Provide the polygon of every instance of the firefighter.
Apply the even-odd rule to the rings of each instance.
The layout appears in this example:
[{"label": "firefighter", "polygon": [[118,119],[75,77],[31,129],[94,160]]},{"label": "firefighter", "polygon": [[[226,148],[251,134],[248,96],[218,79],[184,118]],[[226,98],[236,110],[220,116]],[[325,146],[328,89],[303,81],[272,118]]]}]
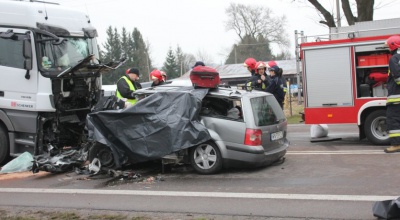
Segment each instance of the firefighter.
[{"label": "firefighter", "polygon": [[282,83],[282,88],[284,93],[284,97],[286,96],[287,90],[287,85],[286,80],[283,76],[283,69],[281,68],[280,67],[277,73],[277,74],[280,79]]},{"label": "firefighter", "polygon": [[255,89],[256,90],[262,91],[266,91],[266,90],[268,83],[268,77],[266,73],[266,70],[267,66],[264,62],[260,61],[256,63],[256,68],[255,75],[254,75],[246,82],[246,86],[248,89],[249,90]]},{"label": "firefighter", "polygon": [[202,61],[197,61],[193,67],[191,68],[195,68],[197,66],[205,66],[205,63]]},{"label": "firefighter", "polygon": [[153,70],[150,74],[150,78],[153,82],[151,86],[152,87],[153,87],[165,84],[164,79],[163,81],[162,73],[158,70],[157,69]]},{"label": "firefighter", "polygon": [[268,69],[270,74],[270,79],[267,86],[266,91],[274,95],[274,96],[278,102],[282,109],[283,109],[284,93],[283,89],[282,82],[278,74],[280,68],[276,65],[272,66]]},{"label": "firefighter", "polygon": [[[280,67],[277,73],[278,77],[281,79],[284,93],[285,97],[286,96],[287,90],[287,85],[286,81],[283,76],[283,69],[281,68]],[[268,68],[274,66],[278,66],[276,62],[272,60],[267,63],[267,66]]]},{"label": "firefighter", "polygon": [[389,61],[389,70],[387,84],[388,94],[386,106],[387,108],[386,113],[387,121],[387,125],[391,146],[383,150],[387,153],[400,152],[400,53],[400,36],[396,35],[388,38],[386,42],[392,55]]},{"label": "firefighter", "polygon": [[166,72],[162,71],[160,71],[164,82],[168,81],[167,80],[167,77]]},{"label": "firefighter", "polygon": [[141,86],[139,82],[136,81],[139,80],[139,70],[136,68],[131,68],[126,71],[126,75],[123,76],[118,80],[117,85],[116,96],[121,99],[122,98],[126,98],[128,103],[134,105],[137,101],[136,97],[135,97],[134,93],[136,90],[141,88]]},{"label": "firefighter", "polygon": [[256,65],[257,61],[253,58],[247,58],[244,63],[244,65],[248,70],[251,74],[251,76],[255,75],[256,67]]}]

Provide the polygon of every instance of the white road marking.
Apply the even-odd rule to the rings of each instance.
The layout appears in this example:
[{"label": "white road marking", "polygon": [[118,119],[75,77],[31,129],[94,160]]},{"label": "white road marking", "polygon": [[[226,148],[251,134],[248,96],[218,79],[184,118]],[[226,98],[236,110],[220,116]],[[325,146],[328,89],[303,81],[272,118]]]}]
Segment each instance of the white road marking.
[{"label": "white road marking", "polygon": [[286,154],[291,155],[355,155],[353,154],[362,155],[380,154],[393,155],[398,155],[400,154],[393,153],[389,154],[384,152],[383,149],[381,150],[350,150],[330,151],[292,151],[288,150]]},{"label": "white road marking", "polygon": [[341,201],[364,201],[366,202],[371,201],[392,200],[397,198],[398,196],[359,195],[339,195],[307,194],[283,194],[261,193],[248,193],[216,192],[195,192],[173,191],[152,191],[130,190],[106,190],[84,189],[56,189],[34,188],[0,188],[0,193],[38,193],[59,194],[90,195],[88,194],[97,195],[127,195],[148,196],[191,197],[227,198],[261,199],[281,199],[304,200],[318,200]]}]

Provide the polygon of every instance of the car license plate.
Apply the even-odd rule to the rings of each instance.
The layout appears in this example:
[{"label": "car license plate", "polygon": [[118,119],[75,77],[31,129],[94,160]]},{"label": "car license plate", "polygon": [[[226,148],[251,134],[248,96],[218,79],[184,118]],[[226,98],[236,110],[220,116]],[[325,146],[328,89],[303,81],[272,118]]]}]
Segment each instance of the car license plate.
[{"label": "car license plate", "polygon": [[279,139],[283,138],[283,132],[282,131],[278,131],[280,132],[271,133],[271,141],[279,140]]}]

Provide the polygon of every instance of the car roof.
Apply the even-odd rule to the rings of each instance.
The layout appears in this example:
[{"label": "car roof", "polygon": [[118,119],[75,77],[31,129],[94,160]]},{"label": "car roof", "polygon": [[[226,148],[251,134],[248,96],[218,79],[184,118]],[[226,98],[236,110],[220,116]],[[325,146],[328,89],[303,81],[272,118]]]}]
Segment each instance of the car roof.
[{"label": "car roof", "polygon": [[[210,95],[232,97],[241,97],[246,96],[250,98],[255,97],[265,96],[269,96],[273,94],[271,94],[266,92],[258,91],[248,91],[239,89],[235,87],[224,87],[224,85],[219,85],[221,86],[215,89],[209,89],[208,95],[209,94]],[[180,91],[180,88],[187,87],[192,87],[192,84],[190,80],[181,79],[177,79],[175,80],[174,80],[170,83],[154,87],[140,89],[135,92],[137,94],[149,94],[159,92],[169,92]]]}]

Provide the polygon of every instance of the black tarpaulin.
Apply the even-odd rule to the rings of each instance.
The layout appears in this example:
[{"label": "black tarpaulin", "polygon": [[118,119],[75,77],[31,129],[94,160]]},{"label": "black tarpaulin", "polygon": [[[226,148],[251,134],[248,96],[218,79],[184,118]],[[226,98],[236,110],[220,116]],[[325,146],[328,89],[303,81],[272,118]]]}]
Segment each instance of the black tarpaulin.
[{"label": "black tarpaulin", "polygon": [[394,200],[387,200],[375,202],[373,206],[373,215],[381,219],[400,219],[400,207],[399,209],[400,203],[400,197]]},{"label": "black tarpaulin", "polygon": [[208,92],[208,89],[194,89],[191,87],[185,87],[176,91],[160,92],[155,93],[141,100],[131,107],[125,109],[119,110],[100,111],[89,114],[88,121],[89,138],[106,145],[110,147],[113,152],[117,166],[121,166],[128,160],[133,163],[146,161],[160,158],[171,153],[197,145],[206,141],[211,138],[205,126],[199,122],[199,115],[202,100]]}]

